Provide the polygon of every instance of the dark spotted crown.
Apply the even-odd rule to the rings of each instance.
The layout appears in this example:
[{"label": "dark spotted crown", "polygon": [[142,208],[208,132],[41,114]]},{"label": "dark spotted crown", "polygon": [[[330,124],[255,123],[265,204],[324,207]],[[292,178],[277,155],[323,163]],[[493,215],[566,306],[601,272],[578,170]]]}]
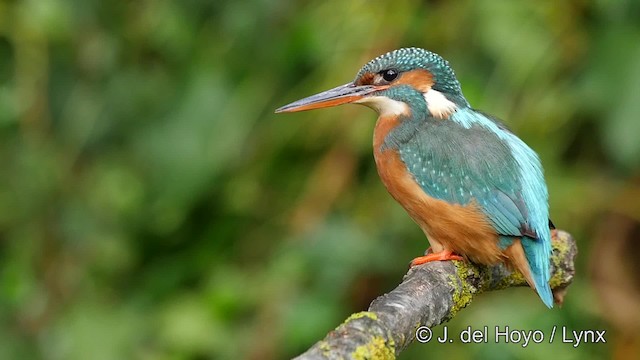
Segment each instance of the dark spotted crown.
[{"label": "dark spotted crown", "polygon": [[379,73],[388,70],[394,70],[399,72],[403,72],[418,69],[423,69],[429,71],[434,77],[434,89],[446,94],[457,96],[462,96],[462,90],[454,72],[447,61],[437,54],[427,50],[419,48],[402,48],[377,57],[362,67],[355,78],[358,79],[367,73]]}]

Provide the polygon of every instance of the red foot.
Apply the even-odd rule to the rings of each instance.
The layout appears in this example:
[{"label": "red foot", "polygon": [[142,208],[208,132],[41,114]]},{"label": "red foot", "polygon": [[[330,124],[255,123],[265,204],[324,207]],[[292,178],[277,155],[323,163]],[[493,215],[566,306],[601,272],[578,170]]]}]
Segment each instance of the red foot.
[{"label": "red foot", "polygon": [[413,259],[410,264],[410,267],[412,267],[424,264],[428,262],[435,261],[464,260],[461,256],[455,254],[449,250],[445,250],[438,253],[433,253]]}]

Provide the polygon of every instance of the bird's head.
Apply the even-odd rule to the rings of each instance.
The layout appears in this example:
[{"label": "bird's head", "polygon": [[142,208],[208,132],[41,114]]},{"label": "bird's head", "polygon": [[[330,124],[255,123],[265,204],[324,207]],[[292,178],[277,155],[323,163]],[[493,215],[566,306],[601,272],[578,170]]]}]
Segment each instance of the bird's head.
[{"label": "bird's head", "polygon": [[371,107],[382,116],[410,115],[415,112],[428,112],[434,117],[445,118],[461,107],[468,106],[454,73],[447,61],[435,53],[420,48],[402,48],[373,59],[361,68],[354,81],[297,101],[279,108],[276,112],[294,112],[334,106],[350,103],[362,104]]}]

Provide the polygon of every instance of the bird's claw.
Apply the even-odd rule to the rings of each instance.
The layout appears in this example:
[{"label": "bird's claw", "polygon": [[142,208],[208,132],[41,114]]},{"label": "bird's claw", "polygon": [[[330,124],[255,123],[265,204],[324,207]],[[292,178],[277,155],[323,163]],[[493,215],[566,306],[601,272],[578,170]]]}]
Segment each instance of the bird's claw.
[{"label": "bird's claw", "polygon": [[463,257],[452,252],[453,251],[446,250],[436,253],[428,253],[432,250],[429,248],[426,252],[427,254],[423,256],[418,257],[412,260],[409,267],[412,267],[424,264],[428,262],[437,261],[445,261],[456,260],[463,261],[464,259]]}]

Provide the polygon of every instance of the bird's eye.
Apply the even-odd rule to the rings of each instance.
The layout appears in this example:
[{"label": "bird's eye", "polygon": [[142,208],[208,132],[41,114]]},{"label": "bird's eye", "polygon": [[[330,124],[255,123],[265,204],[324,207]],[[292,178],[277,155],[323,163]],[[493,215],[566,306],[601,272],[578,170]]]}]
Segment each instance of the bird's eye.
[{"label": "bird's eye", "polygon": [[392,69],[388,69],[381,72],[382,76],[385,81],[390,82],[394,80],[398,76],[398,72],[397,71]]}]

